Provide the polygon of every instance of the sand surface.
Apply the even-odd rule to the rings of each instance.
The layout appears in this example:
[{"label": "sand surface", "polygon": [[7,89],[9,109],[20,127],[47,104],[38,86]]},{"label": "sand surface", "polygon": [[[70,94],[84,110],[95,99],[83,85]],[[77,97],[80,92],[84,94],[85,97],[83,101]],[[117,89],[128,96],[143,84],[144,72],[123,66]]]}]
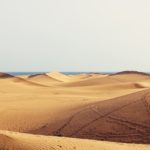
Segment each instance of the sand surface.
[{"label": "sand surface", "polygon": [[117,143],[89,140],[77,139],[61,137],[49,136],[44,136],[40,135],[36,136],[31,134],[20,133],[5,131],[0,131],[0,145],[1,149],[14,150],[128,150],[148,150],[150,149],[150,145],[134,144],[129,144]]},{"label": "sand surface", "polygon": [[[150,139],[150,77],[149,75],[137,72],[126,72],[110,75],[94,74],[67,75],[57,72],[50,72],[52,73],[41,74],[30,76],[20,76],[16,77],[3,73],[0,74],[0,150],[11,149],[17,150],[20,149],[48,149],[57,150],[61,149],[66,150],[71,149],[104,150],[113,150],[117,149],[124,150],[129,149],[145,150],[149,149]],[[119,142],[129,143],[131,144],[120,144]],[[131,143],[136,143],[141,145],[135,145]],[[113,141],[113,143],[105,141]]]}]

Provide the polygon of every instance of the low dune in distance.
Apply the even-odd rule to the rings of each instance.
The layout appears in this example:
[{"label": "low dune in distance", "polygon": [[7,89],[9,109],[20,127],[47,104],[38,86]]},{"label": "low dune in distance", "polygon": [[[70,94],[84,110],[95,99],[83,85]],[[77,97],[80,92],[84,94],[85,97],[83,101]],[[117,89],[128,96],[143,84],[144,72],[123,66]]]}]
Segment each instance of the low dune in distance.
[{"label": "low dune in distance", "polygon": [[150,74],[145,73],[141,72],[131,71],[123,71],[125,72],[121,72],[114,74],[110,75],[112,78],[122,82],[136,82],[145,81],[150,82]]},{"label": "low dune in distance", "polygon": [[13,76],[9,74],[0,72],[0,79],[12,78]]},{"label": "low dune in distance", "polygon": [[61,81],[58,80],[52,77],[47,75],[48,74],[35,74],[37,75],[32,75],[27,78],[27,80],[33,82],[41,84],[46,85],[48,86],[57,84],[61,82]]},{"label": "low dune in distance", "polygon": [[51,72],[46,74],[48,75],[48,76],[60,81],[64,82],[68,82],[73,80],[73,78],[71,78],[68,76],[59,72]]},{"label": "low dune in distance", "polygon": [[[124,150],[129,149],[145,150],[149,149],[150,139],[150,79],[150,75],[145,73],[129,71],[126,71],[110,75],[108,74],[92,73],[72,75],[68,75],[57,72],[53,72],[42,74],[37,74],[29,76],[14,76],[4,73],[0,73],[0,150],[19,150],[34,149],[57,150],[64,149],[62,150],[72,149],[83,150],[81,149],[90,150],[111,150],[115,149]],[[129,143],[137,143],[135,144],[121,144],[118,142]],[[112,142],[106,142],[108,141],[114,141]]]}]

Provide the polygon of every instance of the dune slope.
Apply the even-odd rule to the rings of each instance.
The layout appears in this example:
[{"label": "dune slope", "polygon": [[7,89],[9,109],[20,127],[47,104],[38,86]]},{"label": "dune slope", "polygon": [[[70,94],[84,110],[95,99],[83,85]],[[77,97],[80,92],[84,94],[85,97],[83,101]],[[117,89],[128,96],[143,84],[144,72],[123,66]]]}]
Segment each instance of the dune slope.
[{"label": "dune slope", "polygon": [[46,74],[34,74],[36,75],[32,75],[27,78],[27,80],[33,82],[45,85],[49,86],[47,85],[52,85],[60,83],[61,81],[58,80],[49,76]]},{"label": "dune slope", "polygon": [[[36,150],[40,149],[51,150],[69,150],[73,149],[84,150],[114,150],[118,149],[121,150],[134,149],[145,150],[149,149],[150,139],[150,88],[149,90],[150,84],[149,75],[143,73],[129,72],[131,73],[125,72],[112,75],[91,74],[71,75],[67,75],[56,72],[51,72],[53,73],[35,75],[22,77],[16,77],[3,73],[0,74],[0,150]],[[140,145],[130,144],[124,144],[98,141],[100,140],[117,142],[136,143],[140,143]],[[81,139],[77,139],[75,138],[83,138]]]},{"label": "dune slope", "polygon": [[74,80],[72,78],[62,73],[58,72],[51,72],[46,74],[48,75],[48,76],[60,81],[64,82],[68,82]]},{"label": "dune slope", "polygon": [[[48,134],[54,135],[72,137],[91,139],[104,140],[122,142],[145,143],[150,143],[150,90],[146,90],[144,91],[143,91],[131,94],[117,98],[99,102],[92,104],[87,105],[89,106],[84,107],[77,112],[75,113],[67,119],[61,121],[57,123],[60,127],[56,130],[52,131]],[[44,128],[33,132],[36,133],[41,133],[45,134],[44,131],[48,132],[48,130],[49,126],[48,126]]]},{"label": "dune slope", "polygon": [[91,140],[75,139],[70,138],[46,136],[38,135],[39,136],[28,134],[20,133],[4,131],[0,131],[0,149],[3,150],[127,150],[125,149],[132,150],[148,150],[150,149],[150,145],[144,145],[128,144],[124,144],[108,142],[98,141]]}]

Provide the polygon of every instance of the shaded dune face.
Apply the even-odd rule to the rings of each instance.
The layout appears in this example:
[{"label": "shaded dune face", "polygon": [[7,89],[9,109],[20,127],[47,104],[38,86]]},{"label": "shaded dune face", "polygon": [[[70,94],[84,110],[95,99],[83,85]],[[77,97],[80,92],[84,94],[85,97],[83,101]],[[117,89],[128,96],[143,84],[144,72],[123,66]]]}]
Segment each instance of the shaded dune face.
[{"label": "shaded dune face", "polygon": [[40,84],[33,82],[28,81],[25,79],[19,77],[13,76],[9,74],[5,73],[0,73],[0,79],[6,79],[4,80],[8,79],[7,82],[9,83],[13,82],[11,83],[21,83],[25,85],[32,86],[40,86],[45,87],[45,85]]},{"label": "shaded dune face", "polygon": [[46,74],[34,74],[36,75],[32,75],[28,76],[29,80],[30,78],[35,79],[33,78],[37,79],[35,78],[40,79],[44,78],[48,79],[52,79],[57,81],[59,81],[55,79],[50,77]]},{"label": "shaded dune face", "polygon": [[23,84],[28,86],[41,87],[46,87],[46,85],[44,85],[30,81],[27,80],[19,77],[15,77],[11,78],[11,81],[15,83],[18,83]]},{"label": "shaded dune face", "polygon": [[37,81],[39,80],[40,81],[46,80],[44,81],[48,81],[55,82],[53,81],[57,82],[61,82],[60,81],[47,75],[48,74],[34,74],[36,75],[32,75],[27,78],[34,81],[38,80]]},{"label": "shaded dune face", "polygon": [[41,76],[45,76],[45,74],[36,74],[28,76],[28,78],[33,78]]},{"label": "shaded dune face", "polygon": [[134,71],[121,71],[123,72],[119,72],[111,75],[112,76],[117,75],[119,75],[130,74],[128,75],[133,74],[143,75],[150,76],[150,74],[142,72]]},{"label": "shaded dune face", "polygon": [[[59,136],[63,136],[81,138],[90,139],[103,140],[120,142],[141,143],[150,143],[150,90],[144,90],[146,91],[139,92],[125,96],[113,99],[92,104],[88,106],[81,109],[69,118],[65,120],[61,120],[61,121],[56,124],[60,125],[58,129],[48,134]],[[48,126],[47,128],[34,131],[34,133],[40,133],[44,134],[44,131],[48,132]]]},{"label": "shaded dune face", "polygon": [[27,79],[29,81],[40,84],[47,86],[51,86],[56,85],[62,82],[54,78],[49,76],[46,74],[36,74],[34,75],[28,76]]},{"label": "shaded dune face", "polygon": [[141,72],[131,71],[123,71],[125,72],[121,72],[114,74],[109,75],[110,77],[117,80],[121,82],[136,82],[145,81],[149,82],[150,80],[150,74],[145,73]]},{"label": "shaded dune face", "polygon": [[9,74],[0,72],[0,79],[4,79],[9,78],[15,77]]}]

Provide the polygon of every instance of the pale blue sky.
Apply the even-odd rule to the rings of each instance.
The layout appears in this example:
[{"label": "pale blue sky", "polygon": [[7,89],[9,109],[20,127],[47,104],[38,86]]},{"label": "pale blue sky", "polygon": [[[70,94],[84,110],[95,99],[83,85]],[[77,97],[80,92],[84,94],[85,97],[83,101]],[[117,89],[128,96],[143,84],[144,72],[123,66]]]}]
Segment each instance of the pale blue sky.
[{"label": "pale blue sky", "polygon": [[150,0],[0,0],[0,71],[49,71],[53,70],[62,71],[114,71],[129,70],[150,71]]}]

